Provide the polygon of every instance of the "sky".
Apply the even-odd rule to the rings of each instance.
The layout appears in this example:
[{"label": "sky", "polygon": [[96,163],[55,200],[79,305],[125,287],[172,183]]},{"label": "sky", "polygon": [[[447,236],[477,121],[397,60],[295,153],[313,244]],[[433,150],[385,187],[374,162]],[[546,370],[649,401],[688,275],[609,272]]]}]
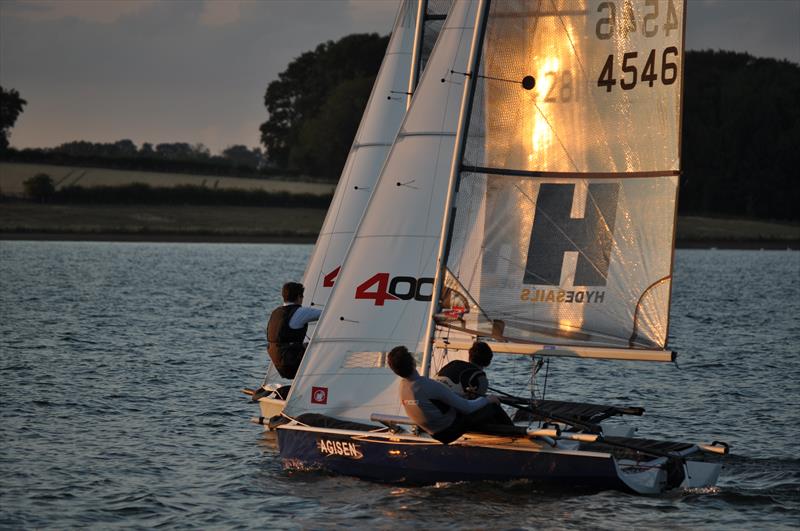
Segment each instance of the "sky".
[{"label": "sky", "polygon": [[[233,144],[259,146],[259,125],[268,118],[262,99],[267,86],[294,58],[320,43],[358,32],[389,34],[399,0],[0,0],[0,85],[18,90],[28,103],[10,134],[12,147],[52,147],[75,139],[106,143],[128,138],[137,143],[185,142],[205,145],[215,154]],[[800,0],[688,0],[686,48],[731,50],[800,63]]]}]

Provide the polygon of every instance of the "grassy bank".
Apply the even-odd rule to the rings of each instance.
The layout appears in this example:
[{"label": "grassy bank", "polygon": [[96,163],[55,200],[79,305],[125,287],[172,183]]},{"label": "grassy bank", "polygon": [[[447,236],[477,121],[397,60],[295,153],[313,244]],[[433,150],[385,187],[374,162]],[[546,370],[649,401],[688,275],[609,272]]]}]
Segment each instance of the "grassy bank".
[{"label": "grassy bank", "polygon": [[322,209],[301,208],[214,206],[46,205],[17,202],[0,203],[0,239],[62,239],[172,241],[273,241],[277,240],[314,241],[321,227],[326,211]]},{"label": "grassy bank", "polygon": [[[22,202],[0,202],[0,239],[66,239],[177,241],[293,241],[313,242],[324,220],[325,210],[310,208],[279,208],[220,206],[45,205]],[[800,225],[748,220],[724,219],[688,216],[678,219],[678,245],[684,247],[757,248],[800,248]]]},{"label": "grassy bank", "polygon": [[170,173],[56,165],[0,162],[0,192],[6,195],[19,196],[23,194],[23,182],[27,179],[41,173],[49,175],[58,189],[76,185],[88,188],[99,186],[125,186],[134,183],[146,184],[153,187],[200,186],[216,189],[257,190],[273,193],[285,192],[295,194],[331,195],[336,184],[326,183],[304,182],[297,179],[282,179],[278,178],[262,179]]},{"label": "grassy bank", "polygon": [[678,218],[677,231],[677,242],[679,247],[755,248],[784,248],[800,249],[800,225],[755,220],[739,219],[729,219],[691,216],[682,216]]}]

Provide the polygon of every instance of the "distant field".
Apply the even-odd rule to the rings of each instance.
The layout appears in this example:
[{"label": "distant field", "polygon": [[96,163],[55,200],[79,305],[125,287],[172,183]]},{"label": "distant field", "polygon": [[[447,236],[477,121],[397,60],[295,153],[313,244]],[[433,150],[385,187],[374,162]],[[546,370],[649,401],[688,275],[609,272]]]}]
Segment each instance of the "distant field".
[{"label": "distant field", "polygon": [[77,235],[85,235],[92,239],[159,239],[168,234],[171,241],[180,241],[184,236],[189,242],[205,235],[208,239],[265,240],[284,238],[313,242],[321,227],[326,211],[322,209],[298,208],[274,208],[227,206],[169,206],[89,205],[44,205],[26,202],[0,202],[0,238],[18,238],[28,235],[49,235],[48,239],[73,239]]},{"label": "distant field", "polygon": [[49,174],[58,188],[71,185],[78,185],[86,187],[99,186],[124,186],[135,182],[161,187],[171,187],[181,185],[191,185],[233,189],[262,190],[269,192],[286,192],[300,194],[331,195],[336,185],[330,184],[276,180],[254,179],[219,176],[200,176],[185,174],[119,170],[111,169],[35,164],[9,163],[0,163],[0,192],[6,195],[19,196],[23,194],[23,181],[39,173]]},{"label": "distant field", "polygon": [[677,227],[677,237],[679,241],[688,242],[712,242],[716,245],[724,246],[729,243],[742,242],[759,242],[776,244],[791,243],[795,249],[800,239],[800,225],[754,220],[715,218],[691,216],[679,216]]},{"label": "distant field", "polygon": [[[137,239],[156,241],[272,241],[276,239],[313,242],[321,227],[326,213],[325,209],[222,206],[105,205],[69,205],[39,204],[22,201],[7,201],[0,203],[0,239],[40,238],[53,239],[82,239],[126,240]],[[744,220],[697,217],[680,217],[678,221],[678,245],[684,247],[800,248],[800,225]]]}]

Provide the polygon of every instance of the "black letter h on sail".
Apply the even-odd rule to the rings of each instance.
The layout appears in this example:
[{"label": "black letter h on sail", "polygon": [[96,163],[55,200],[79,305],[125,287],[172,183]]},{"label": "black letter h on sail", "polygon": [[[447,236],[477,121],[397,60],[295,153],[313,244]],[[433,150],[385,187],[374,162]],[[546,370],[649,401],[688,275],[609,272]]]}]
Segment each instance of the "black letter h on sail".
[{"label": "black letter h on sail", "polygon": [[573,284],[577,286],[605,286],[611,253],[619,187],[618,183],[589,183],[584,218],[570,218],[575,184],[542,184],[539,190],[528,252],[527,261],[523,283],[541,285],[560,285],[564,252],[579,252]]}]

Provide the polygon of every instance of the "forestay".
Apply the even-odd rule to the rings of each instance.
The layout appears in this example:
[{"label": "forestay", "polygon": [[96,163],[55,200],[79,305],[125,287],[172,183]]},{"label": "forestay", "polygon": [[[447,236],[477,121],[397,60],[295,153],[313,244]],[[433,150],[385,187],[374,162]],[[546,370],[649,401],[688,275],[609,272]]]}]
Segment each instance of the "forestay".
[{"label": "forestay", "polygon": [[398,134],[343,264],[292,389],[285,412],[291,416],[310,411],[351,419],[367,419],[375,411],[394,415],[400,412],[396,388],[397,378],[385,365],[386,351],[399,344],[407,345],[411,350],[422,351],[436,265],[436,260],[455,142],[456,131],[464,90],[466,65],[472,41],[476,2],[456,2],[447,19],[415,93],[408,113]]},{"label": "forestay", "polygon": [[[439,321],[455,328],[476,328],[486,336],[501,329],[505,340],[549,345],[553,353],[570,351],[552,345],[602,347],[599,357],[626,358],[613,353],[613,348],[664,349],[667,339],[676,202],[680,157],[680,117],[683,64],[683,2],[678,0],[554,1],[492,1],[488,15],[457,188],[450,244],[446,251],[448,269],[481,311],[479,315]],[[447,326],[437,336],[447,336]]]}]

